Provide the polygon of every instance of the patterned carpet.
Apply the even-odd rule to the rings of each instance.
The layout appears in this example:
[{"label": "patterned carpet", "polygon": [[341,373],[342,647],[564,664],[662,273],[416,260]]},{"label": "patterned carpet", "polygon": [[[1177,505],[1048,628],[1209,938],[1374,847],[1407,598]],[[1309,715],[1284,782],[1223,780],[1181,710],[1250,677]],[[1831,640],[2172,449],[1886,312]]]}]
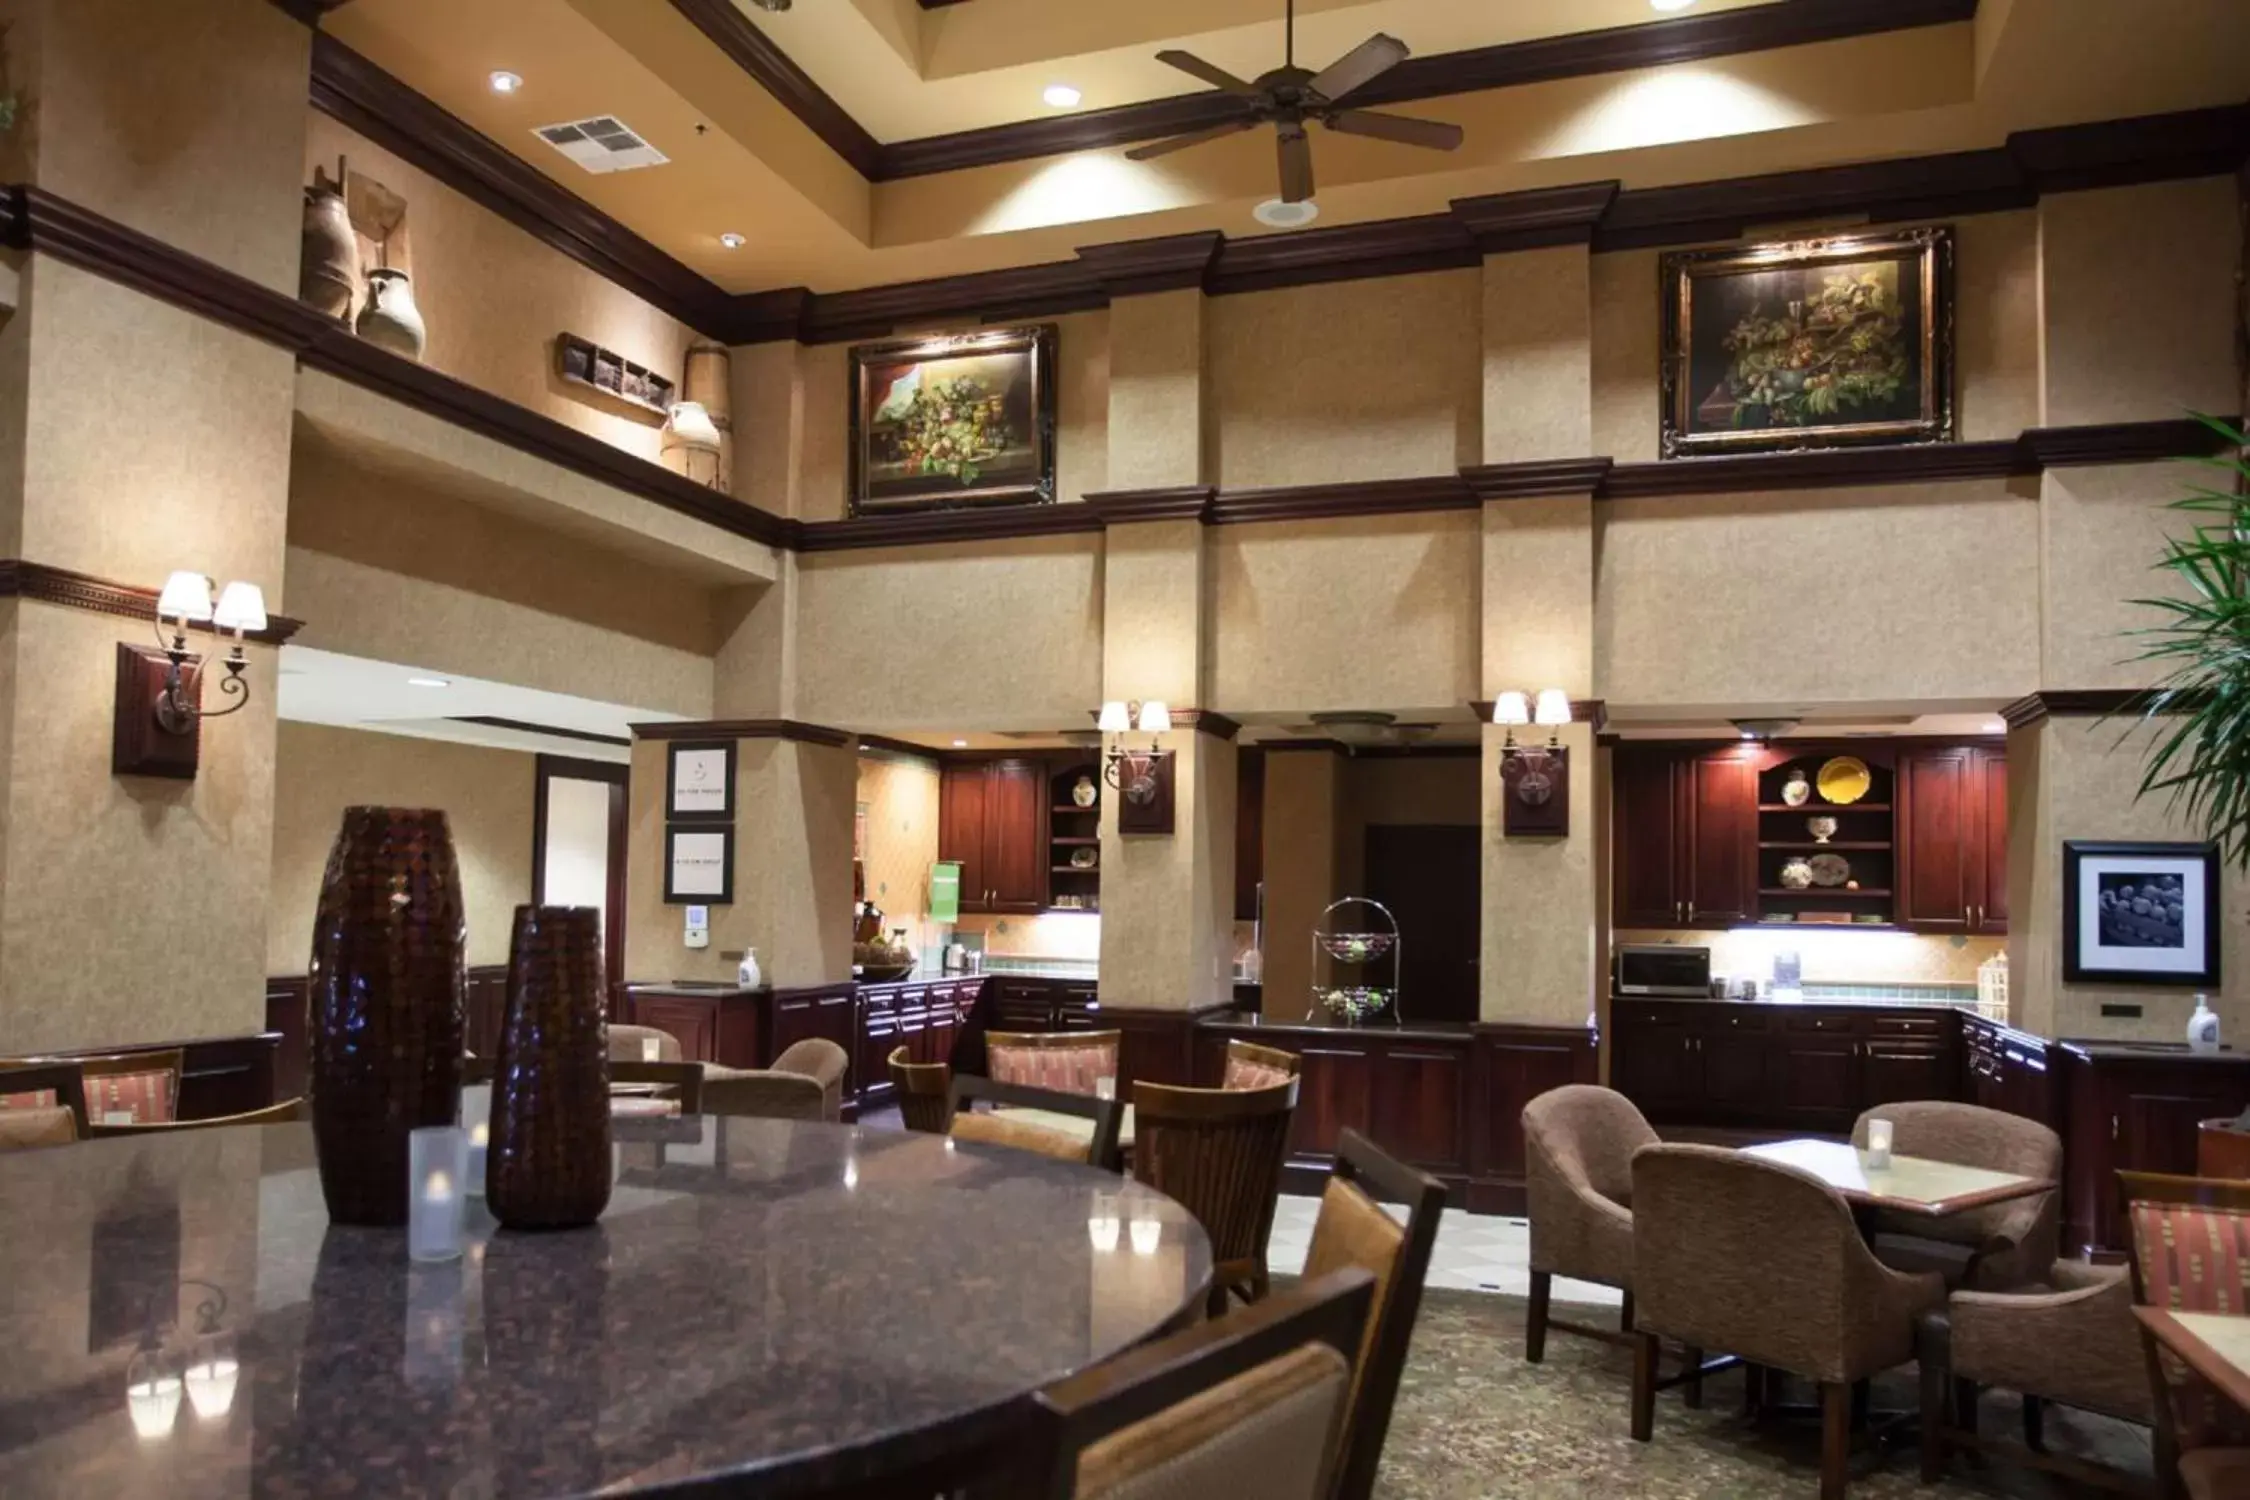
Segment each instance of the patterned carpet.
[{"label": "patterned carpet", "polygon": [[[1784,1418],[1749,1426],[1740,1418],[1741,1376],[1732,1372],[1707,1382],[1704,1409],[1689,1412],[1676,1391],[1659,1395],[1653,1443],[1635,1444],[1627,1434],[1630,1361],[1626,1351],[1590,1340],[1551,1334],[1543,1365],[1523,1361],[1523,1302],[1516,1297],[1433,1289],[1426,1293],[1388,1438],[1377,1494],[1385,1500],[1469,1500],[1473,1497],[1598,1495],[1650,1500],[1762,1500],[1766,1497],[1811,1497],[1817,1492],[1817,1426]],[[2041,1475],[1958,1460],[1947,1482],[1923,1488],[1914,1450],[1900,1449],[1878,1468],[1864,1451],[1855,1464],[1851,1495],[1869,1500],[2005,1496],[2051,1500],[2079,1493]],[[2148,1441],[2142,1430],[2079,1413],[2050,1408],[2046,1434],[2052,1450],[2148,1470]],[[1980,1416],[1985,1432],[2020,1434],[2020,1409],[2011,1398],[1988,1396]],[[1907,1409],[1916,1400],[1912,1370],[1877,1382],[1877,1409]],[[1793,1385],[1787,1400],[1807,1400],[1803,1387]]]}]

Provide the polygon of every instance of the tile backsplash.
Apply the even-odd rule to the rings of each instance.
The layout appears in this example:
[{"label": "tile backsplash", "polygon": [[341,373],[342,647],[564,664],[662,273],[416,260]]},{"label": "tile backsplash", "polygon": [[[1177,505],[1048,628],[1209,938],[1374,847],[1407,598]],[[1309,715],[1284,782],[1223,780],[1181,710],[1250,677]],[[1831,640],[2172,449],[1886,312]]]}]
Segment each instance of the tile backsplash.
[{"label": "tile backsplash", "polygon": [[1973,1001],[1977,966],[2006,948],[2005,937],[1930,936],[1894,931],[1823,930],[1800,928],[1772,931],[1751,928],[1716,931],[1619,930],[1612,937],[1616,945],[1670,943],[1711,948],[1713,976],[1757,979],[1762,986],[1771,976],[1775,953],[1794,950],[1800,957],[1805,985],[1966,985]]}]

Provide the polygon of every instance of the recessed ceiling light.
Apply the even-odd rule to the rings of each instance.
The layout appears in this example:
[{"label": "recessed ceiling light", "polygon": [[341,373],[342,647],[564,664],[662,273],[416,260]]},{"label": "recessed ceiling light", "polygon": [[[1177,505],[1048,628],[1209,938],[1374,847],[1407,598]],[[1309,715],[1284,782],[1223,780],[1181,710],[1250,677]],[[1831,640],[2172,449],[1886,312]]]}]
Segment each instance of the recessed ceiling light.
[{"label": "recessed ceiling light", "polygon": [[523,81],[519,74],[504,70],[495,70],[489,74],[488,81],[492,91],[502,94],[512,94],[520,90],[523,85]]},{"label": "recessed ceiling light", "polygon": [[1072,108],[1080,103],[1082,96],[1079,88],[1063,83],[1055,83],[1044,87],[1042,98],[1047,105],[1057,108]]},{"label": "recessed ceiling light", "polygon": [[1275,199],[1262,202],[1251,211],[1255,220],[1270,227],[1281,228],[1296,228],[1312,222],[1318,215],[1317,205],[1311,200],[1292,202]]},{"label": "recessed ceiling light", "polygon": [[719,235],[719,241],[722,246],[730,250],[740,248],[746,241],[743,235],[733,232],[726,232]]},{"label": "recessed ceiling light", "polygon": [[1686,9],[1693,4],[1696,0],[1649,0],[1651,7],[1660,12],[1674,12]]},{"label": "recessed ceiling light", "polygon": [[956,738],[951,741],[953,747],[958,748],[965,748],[968,743],[966,739]]},{"label": "recessed ceiling light", "polygon": [[423,688],[449,688],[451,684],[448,679],[438,677],[414,676],[406,680],[408,685]]}]

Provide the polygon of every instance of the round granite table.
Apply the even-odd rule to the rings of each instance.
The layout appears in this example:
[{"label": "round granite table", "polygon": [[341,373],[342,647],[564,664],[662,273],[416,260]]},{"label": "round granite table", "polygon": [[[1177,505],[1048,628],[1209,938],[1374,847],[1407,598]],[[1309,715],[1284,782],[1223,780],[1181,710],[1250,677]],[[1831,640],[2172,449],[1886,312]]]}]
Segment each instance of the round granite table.
[{"label": "round granite table", "polygon": [[[890,1477],[1006,1440],[1029,1392],[1193,1316],[1211,1273],[1207,1238],[1183,1208],[1161,1195],[1093,1169],[927,1135],[784,1121],[694,1118],[615,1121],[617,1187],[598,1226],[546,1235],[502,1232],[474,1205],[469,1253],[447,1266],[410,1265],[402,1232],[329,1226],[303,1124],[190,1132],[0,1154],[0,1492],[13,1500],[92,1495],[180,1500],[347,1496],[572,1496],[602,1493],[788,1494]],[[240,1372],[129,1393],[144,1345],[173,1366],[233,1350]]]}]

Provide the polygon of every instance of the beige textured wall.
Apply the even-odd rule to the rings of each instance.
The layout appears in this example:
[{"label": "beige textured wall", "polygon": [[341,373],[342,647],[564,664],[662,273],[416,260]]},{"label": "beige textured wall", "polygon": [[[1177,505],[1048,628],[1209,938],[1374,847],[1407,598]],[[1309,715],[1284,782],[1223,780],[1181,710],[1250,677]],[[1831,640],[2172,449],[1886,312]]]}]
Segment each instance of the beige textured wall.
[{"label": "beige textured wall", "polygon": [[[2039,422],[2040,316],[2040,213],[2025,210],[1956,218],[1956,406],[1959,434],[1963,440],[2006,439]],[[1661,300],[1659,250],[1605,253],[1592,258],[1592,451],[1625,462],[1650,462],[1658,457]]]},{"label": "beige textured wall", "polygon": [[1195,521],[1112,526],[1104,534],[1103,597],[1103,700],[1161,701],[1174,706],[1206,702],[1208,597],[1205,581],[1208,528]]},{"label": "beige textured wall", "polygon": [[[2063,843],[2068,840],[2199,840],[2201,835],[2170,815],[2163,797],[2135,800],[2149,737],[2145,730],[2121,738],[2120,725],[2084,718],[2050,718],[2009,735],[2010,806],[2009,865],[2011,1004],[2014,1023],[2048,1036],[2179,1041],[2193,1006],[2192,991],[2184,987],[2070,983],[2062,978]],[[2211,999],[2222,1020],[2222,1038],[2240,1046],[2250,1029],[2250,978],[2242,970],[2250,955],[2250,909],[2239,872],[2223,869],[2218,904],[2223,985]],[[2140,1019],[2103,1018],[2099,1009],[2104,1001],[2140,1003],[2144,1013]]]},{"label": "beige textured wall", "polygon": [[1175,833],[1171,836],[1122,836],[1117,829],[1118,797],[1105,797],[1102,802],[1100,992],[1104,1004],[1153,1009],[1196,1009],[1230,1000],[1238,750],[1231,741],[1183,729],[1159,738],[1175,755]]},{"label": "beige textured wall", "polygon": [[1205,473],[1204,362],[1205,299],[1199,290],[1191,288],[1117,299],[1110,309],[1110,381],[1108,395],[1108,489],[1133,489],[1201,483]]},{"label": "beige textured wall", "polygon": [[[849,485],[848,419],[852,402],[848,344],[832,344],[803,349],[790,373],[782,373],[778,359],[769,358],[760,377],[759,394],[767,400],[786,394],[800,405],[802,468],[795,513],[814,520],[842,518],[847,512]],[[1077,501],[1086,494],[1112,487],[1108,474],[1110,314],[1094,310],[1051,319],[1057,328],[1056,492],[1058,501]],[[760,493],[776,481],[761,470]]]},{"label": "beige textured wall", "polygon": [[1234,712],[1451,707],[1478,695],[1480,561],[1477,514],[1445,512],[1219,527],[1211,532],[1214,649],[1211,676],[1213,704]]},{"label": "beige textured wall", "polygon": [[2232,178],[2216,177],[2046,197],[2038,208],[2044,288],[2043,422],[2049,425],[2174,418],[2189,410],[2232,412],[2241,395],[2227,310],[2232,302],[2241,246],[2238,190]]},{"label": "beige textured wall", "polygon": [[1724,497],[1684,497],[1610,502],[1600,506],[1595,641],[1598,694],[1614,704],[1754,706],[1930,700],[2007,701],[2037,686],[2039,600],[2038,509],[2028,482],[1997,480]]},{"label": "beige textured wall", "polygon": [[1479,462],[1484,439],[1481,409],[1483,280],[1481,270],[1466,269],[1403,277],[1334,283],[1214,298],[1205,309],[1207,378],[1214,423],[1211,473],[1224,488],[1245,488],[1432,475]]},{"label": "beige textured wall", "polygon": [[1591,453],[1591,345],[1590,256],[1585,246],[1566,246],[1485,257],[1482,272],[1483,351],[1482,414],[1482,461],[1494,464]]},{"label": "beige textured wall", "polygon": [[910,944],[918,951],[934,936],[935,926],[927,921],[930,867],[938,858],[938,821],[940,809],[940,774],[936,763],[904,756],[865,753],[858,758],[856,802],[865,809],[864,879],[867,897],[885,912],[885,928],[908,927]]},{"label": "beige textured wall", "polygon": [[1558,687],[1578,698],[1592,695],[1595,680],[1593,619],[1596,590],[1596,506],[1588,496],[1488,502],[1482,509],[1482,697],[1489,699],[1510,688],[1532,694],[1543,688]]},{"label": "beige textured wall", "polygon": [[1295,1019],[1307,1005],[1313,977],[1310,936],[1323,908],[1343,891],[1338,855],[1345,820],[1344,785],[1347,763],[1341,755],[1324,750],[1274,751],[1267,752],[1263,811],[1265,908],[1264,983],[1268,1014]]},{"label": "beige textured wall", "polygon": [[1569,812],[1571,836],[1564,838],[1503,838],[1500,767],[1504,730],[1488,723],[1481,731],[1480,779],[1484,830],[1480,948],[1480,1019],[1530,1025],[1582,1026],[1596,1010],[1601,969],[1597,955],[1606,923],[1599,906],[1596,756],[1591,724],[1564,725],[1558,733],[1570,759]]},{"label": "beige textured wall", "polygon": [[1101,699],[1103,591],[1099,535],[1067,535],[996,542],[806,554],[798,564],[799,717],[856,729],[911,728],[1078,728]]},{"label": "beige textured wall", "polygon": [[405,199],[412,250],[414,299],[429,329],[424,364],[652,461],[658,457],[660,418],[563,383],[556,371],[554,338],[569,331],[679,381],[693,331],[619,286],[563,255],[324,114],[305,108],[297,137],[303,144],[294,168],[297,181],[308,182],[316,165],[333,175],[338,156]]},{"label": "beige textured wall", "polygon": [[2169,575],[2153,571],[2168,535],[2185,535],[2197,518],[2167,509],[2168,502],[2217,477],[2173,464],[2056,468],[2040,476],[2045,588],[2042,600],[2042,686],[2059,689],[2144,686],[2161,675],[2161,667],[2134,660],[2147,644],[2129,633],[2163,624],[2169,617],[2132,600],[2182,594],[2183,588]]},{"label": "beige textured wall", "polygon": [[[10,27],[9,82],[26,96],[24,118],[14,134],[32,140],[37,184],[79,205],[293,296],[297,278],[299,146],[309,67],[310,32],[265,0],[188,0],[164,5],[141,0],[10,0],[0,7],[0,25]],[[87,365],[111,377],[118,365]]]},{"label": "beige textured wall", "polygon": [[506,963],[515,906],[532,900],[535,758],[531,753],[288,721],[279,726],[275,758],[275,793],[266,964],[269,975],[306,973],[320,885],[344,808],[361,805],[438,808],[447,814],[465,897],[468,962],[474,966]]}]

